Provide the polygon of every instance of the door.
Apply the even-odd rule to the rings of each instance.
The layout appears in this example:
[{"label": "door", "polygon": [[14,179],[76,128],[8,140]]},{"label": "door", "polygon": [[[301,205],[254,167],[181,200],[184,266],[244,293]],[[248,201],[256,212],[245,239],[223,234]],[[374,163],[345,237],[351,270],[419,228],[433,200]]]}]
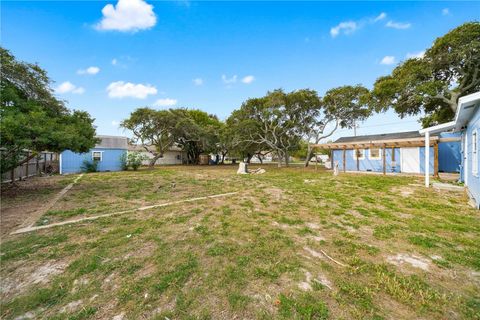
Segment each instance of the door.
[{"label": "door", "polygon": [[420,154],[418,146],[413,148],[401,148],[401,172],[410,173],[420,173]]}]

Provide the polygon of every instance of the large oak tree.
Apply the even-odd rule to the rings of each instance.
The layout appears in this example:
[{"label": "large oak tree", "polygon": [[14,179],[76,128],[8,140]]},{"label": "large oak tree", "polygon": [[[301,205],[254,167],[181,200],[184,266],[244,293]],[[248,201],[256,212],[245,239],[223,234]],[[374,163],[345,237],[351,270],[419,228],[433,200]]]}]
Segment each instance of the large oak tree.
[{"label": "large oak tree", "polygon": [[395,68],[390,75],[378,78],[372,91],[372,104],[378,112],[392,108],[402,117],[409,115],[423,114],[422,123],[424,127],[450,121],[455,114],[459,97],[475,92],[480,90],[480,22],[468,22],[452,30],[443,36],[436,39],[433,44],[425,53],[424,57],[408,59]]},{"label": "large oak tree", "polygon": [[0,135],[1,173],[7,172],[37,156],[42,151],[62,152],[67,149],[77,152],[86,152],[96,144],[95,131],[93,124],[93,120],[87,112],[79,111],[71,111],[65,107],[64,102],[59,100],[55,97],[51,88],[51,81],[45,70],[35,64],[18,61],[7,49],[0,48],[1,61],[0,106]]}]

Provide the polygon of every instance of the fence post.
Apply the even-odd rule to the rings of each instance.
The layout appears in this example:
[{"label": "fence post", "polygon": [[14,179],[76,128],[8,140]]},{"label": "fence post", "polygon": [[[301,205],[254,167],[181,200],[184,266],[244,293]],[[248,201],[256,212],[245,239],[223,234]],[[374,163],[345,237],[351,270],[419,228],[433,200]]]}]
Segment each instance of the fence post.
[{"label": "fence post", "polygon": [[37,154],[36,159],[36,176],[40,175],[39,174],[39,157]]},{"label": "fence post", "polygon": [[26,178],[30,177],[29,176],[29,164],[30,160],[28,158],[29,158],[30,154],[30,151],[28,151],[27,154],[27,158],[28,160],[27,159],[26,166]]}]

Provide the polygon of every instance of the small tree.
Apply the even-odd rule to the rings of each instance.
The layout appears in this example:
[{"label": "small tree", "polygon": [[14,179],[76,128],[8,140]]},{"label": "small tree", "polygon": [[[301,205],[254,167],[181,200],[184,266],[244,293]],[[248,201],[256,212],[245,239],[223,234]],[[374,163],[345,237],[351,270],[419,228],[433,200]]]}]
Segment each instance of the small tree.
[{"label": "small tree", "polygon": [[133,135],[132,142],[137,143],[139,142],[145,150],[153,155],[148,166],[153,167],[158,159],[163,156],[164,152],[168,150],[172,146],[175,141],[174,131],[176,124],[176,118],[170,110],[155,110],[148,108],[140,108],[131,113],[129,118],[122,121],[121,125],[122,127],[132,131]]}]

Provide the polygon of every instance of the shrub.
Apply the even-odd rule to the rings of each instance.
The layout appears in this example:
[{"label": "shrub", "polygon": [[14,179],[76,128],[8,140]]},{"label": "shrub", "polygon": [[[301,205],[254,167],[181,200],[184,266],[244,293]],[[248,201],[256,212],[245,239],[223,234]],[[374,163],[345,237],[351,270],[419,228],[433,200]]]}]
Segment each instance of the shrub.
[{"label": "shrub", "polygon": [[146,158],[142,153],[138,152],[129,152],[127,156],[127,167],[131,167],[132,169],[136,171],[142,164],[142,161],[146,159]]},{"label": "shrub", "polygon": [[127,152],[124,152],[120,157],[121,167],[123,171],[127,171],[128,169]]},{"label": "shrub", "polygon": [[98,166],[98,161],[91,161],[87,159],[85,159],[82,164],[81,168],[82,172],[90,173],[91,172],[97,172]]}]

